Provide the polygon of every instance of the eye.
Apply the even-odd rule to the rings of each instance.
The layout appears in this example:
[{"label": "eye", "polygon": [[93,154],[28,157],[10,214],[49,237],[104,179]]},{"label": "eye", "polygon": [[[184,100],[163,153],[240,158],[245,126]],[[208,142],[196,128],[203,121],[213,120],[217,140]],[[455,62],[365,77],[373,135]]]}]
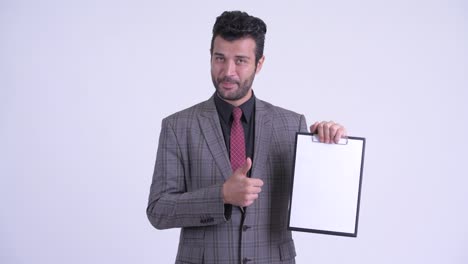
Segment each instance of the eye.
[{"label": "eye", "polygon": [[215,56],[215,61],[218,62],[223,62],[224,61],[224,57],[217,56],[216,58]]},{"label": "eye", "polygon": [[236,58],[236,64],[239,64],[237,65],[242,64],[246,63],[246,60],[242,58],[238,58],[237,60]]}]

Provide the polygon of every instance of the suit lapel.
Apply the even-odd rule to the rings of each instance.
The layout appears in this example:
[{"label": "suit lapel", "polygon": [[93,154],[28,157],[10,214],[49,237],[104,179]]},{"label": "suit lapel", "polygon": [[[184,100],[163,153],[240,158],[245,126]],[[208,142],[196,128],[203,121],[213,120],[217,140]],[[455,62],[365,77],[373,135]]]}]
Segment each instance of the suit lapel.
[{"label": "suit lapel", "polygon": [[[213,97],[212,97],[202,105],[201,112],[198,118],[201,130],[207,143],[209,149],[218,167],[221,171],[224,178],[227,180],[232,173],[229,157],[226,147],[220,124],[219,117],[214,102]],[[256,98],[255,111],[255,139],[253,167],[251,173],[254,177],[262,175],[262,173],[258,173],[265,169],[267,157],[269,152],[269,148],[272,132],[272,121],[271,106]]]},{"label": "suit lapel", "polygon": [[255,122],[254,158],[252,166],[253,166],[251,174],[254,178],[262,175],[261,171],[266,169],[265,168],[268,155],[272,132],[272,121],[271,106],[260,100],[256,99]]},{"label": "suit lapel", "polygon": [[213,97],[212,97],[202,105],[201,113],[198,118],[201,130],[207,143],[209,149],[218,167],[221,171],[224,178],[227,180],[232,173],[230,162],[220,124],[219,118],[214,101]]}]

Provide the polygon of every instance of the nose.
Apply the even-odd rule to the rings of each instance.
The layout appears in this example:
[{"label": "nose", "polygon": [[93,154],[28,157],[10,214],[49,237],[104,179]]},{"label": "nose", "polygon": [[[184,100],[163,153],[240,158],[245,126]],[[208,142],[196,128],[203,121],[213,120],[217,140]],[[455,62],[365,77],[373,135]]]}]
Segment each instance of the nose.
[{"label": "nose", "polygon": [[230,60],[228,60],[227,62],[226,60],[225,70],[225,74],[228,76],[234,76],[236,71],[235,68],[236,66],[234,62]]}]

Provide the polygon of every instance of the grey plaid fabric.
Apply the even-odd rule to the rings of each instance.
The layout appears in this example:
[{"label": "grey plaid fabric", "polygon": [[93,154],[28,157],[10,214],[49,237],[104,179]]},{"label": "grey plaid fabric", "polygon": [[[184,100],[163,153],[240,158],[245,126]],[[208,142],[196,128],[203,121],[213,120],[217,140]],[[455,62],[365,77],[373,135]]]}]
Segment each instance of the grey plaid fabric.
[{"label": "grey plaid fabric", "polygon": [[182,227],[176,263],[236,264],[241,263],[295,263],[295,250],[291,232],[287,230],[287,216],[292,173],[295,132],[307,130],[304,116],[295,113],[256,99],[255,136],[255,151],[251,176],[265,181],[258,199],[243,212],[239,207],[224,206],[222,196],[222,184],[232,173],[231,167],[213,98],[167,117],[162,122],[156,161],[147,210],[147,216],[154,227],[161,229]]}]

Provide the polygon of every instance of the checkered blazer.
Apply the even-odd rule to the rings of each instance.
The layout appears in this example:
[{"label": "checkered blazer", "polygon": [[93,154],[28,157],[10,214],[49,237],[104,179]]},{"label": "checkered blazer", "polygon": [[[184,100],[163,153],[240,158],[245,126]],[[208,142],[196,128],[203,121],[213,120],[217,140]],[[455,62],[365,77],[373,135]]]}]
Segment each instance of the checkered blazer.
[{"label": "checkered blazer", "polygon": [[181,231],[176,263],[236,264],[241,263],[294,263],[296,254],[291,232],[287,230],[287,216],[292,173],[295,132],[307,130],[304,116],[272,105],[266,102],[256,99],[254,157],[251,176],[263,180],[264,185],[258,199],[243,212],[239,207],[223,204],[222,185],[232,174],[230,162],[213,97],[206,101],[172,115],[163,119],[156,161],[147,210],[147,215],[152,225],[158,229],[181,227]]}]

